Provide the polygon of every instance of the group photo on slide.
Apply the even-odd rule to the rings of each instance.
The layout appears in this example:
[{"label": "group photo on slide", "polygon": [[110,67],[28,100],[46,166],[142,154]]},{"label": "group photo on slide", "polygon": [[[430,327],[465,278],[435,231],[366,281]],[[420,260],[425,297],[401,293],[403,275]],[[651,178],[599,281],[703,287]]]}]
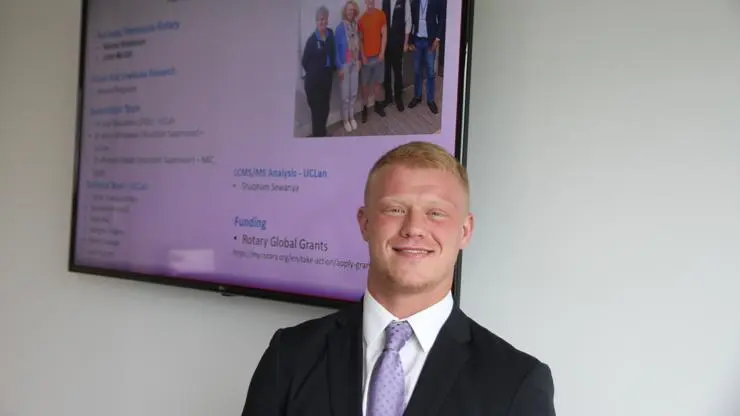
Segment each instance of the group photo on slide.
[{"label": "group photo on slide", "polygon": [[296,86],[294,137],[367,136],[433,134],[441,132],[442,93],[447,0],[302,0],[299,26],[298,74]]}]

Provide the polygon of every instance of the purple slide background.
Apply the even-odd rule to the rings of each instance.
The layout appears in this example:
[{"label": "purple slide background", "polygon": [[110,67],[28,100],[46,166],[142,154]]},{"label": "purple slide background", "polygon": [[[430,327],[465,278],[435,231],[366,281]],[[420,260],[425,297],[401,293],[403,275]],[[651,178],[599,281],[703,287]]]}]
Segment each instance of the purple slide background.
[{"label": "purple slide background", "polygon": [[[89,9],[83,133],[76,252],[76,264],[167,275],[274,290],[353,300],[360,297],[365,287],[367,250],[354,217],[361,203],[365,176],[377,157],[390,148],[411,140],[431,140],[454,152],[461,2],[450,1],[448,7],[442,133],[430,135],[351,137],[312,139],[293,137],[296,70],[296,40],[309,34],[299,34],[300,12],[320,0],[269,0],[249,1],[225,0],[151,1],[92,0]],[[244,234],[257,237],[284,237],[326,242],[327,252],[271,247],[255,248],[241,243]],[[305,168],[327,172],[324,178],[237,177],[248,169],[295,169],[300,176]],[[110,134],[165,130],[201,131],[196,137],[110,138]],[[195,157],[195,163],[110,163],[114,157],[149,158]],[[242,190],[242,183],[299,186],[299,191],[266,192]],[[118,51],[109,46],[139,39],[146,43],[129,49],[134,55],[107,61],[106,55]],[[113,80],[111,74],[173,69],[175,74]],[[266,220],[266,229],[235,227],[235,218]],[[112,115],[94,114],[92,110],[126,105],[135,110]],[[100,89],[136,86],[136,92],[102,94]],[[159,24],[158,29],[144,33],[129,30],[117,37],[121,30]],[[307,264],[294,261],[300,256],[331,264]],[[111,121],[136,123],[128,126],[110,127]],[[255,258],[255,253],[276,255],[275,259]],[[104,188],[113,181],[118,189]],[[343,2],[335,0],[337,10]]]}]

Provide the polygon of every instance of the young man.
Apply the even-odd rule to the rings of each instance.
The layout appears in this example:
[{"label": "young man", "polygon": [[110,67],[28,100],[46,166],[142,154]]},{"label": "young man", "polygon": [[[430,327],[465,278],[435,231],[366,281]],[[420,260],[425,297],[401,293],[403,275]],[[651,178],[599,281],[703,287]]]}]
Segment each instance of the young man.
[{"label": "young man", "polygon": [[380,97],[381,86],[384,80],[384,61],[387,38],[387,20],[383,11],[375,7],[375,0],[365,0],[366,10],[359,21],[358,27],[361,41],[360,46],[362,65],[360,77],[364,102],[362,113],[362,123],[367,122],[368,116],[367,106],[374,104],[374,111],[382,117],[386,116]]},{"label": "young man", "polygon": [[435,100],[435,58],[445,33],[447,0],[411,0],[412,26],[412,34],[414,38],[414,97],[408,106],[412,108],[422,102],[422,82],[426,79],[426,101],[431,113],[438,114],[438,107]]},{"label": "young man", "polygon": [[404,110],[404,105],[402,100],[403,84],[402,69],[404,53],[409,50],[409,36],[412,24],[410,0],[383,0],[383,10],[388,20],[388,40],[385,55],[385,64],[384,87],[385,98],[384,107],[395,103],[399,112]]},{"label": "young man", "polygon": [[424,142],[412,142],[393,149],[379,159],[370,171],[366,184],[364,202],[357,215],[360,233],[369,246],[370,260],[366,292],[362,302],[345,310],[289,328],[276,331],[253,376],[243,411],[244,416],[306,415],[429,416],[489,415],[494,416],[554,416],[554,386],[549,366],[518,350],[465,315],[450,297],[454,268],[459,253],[471,240],[474,220],[469,210],[469,186],[465,169],[440,146]]}]

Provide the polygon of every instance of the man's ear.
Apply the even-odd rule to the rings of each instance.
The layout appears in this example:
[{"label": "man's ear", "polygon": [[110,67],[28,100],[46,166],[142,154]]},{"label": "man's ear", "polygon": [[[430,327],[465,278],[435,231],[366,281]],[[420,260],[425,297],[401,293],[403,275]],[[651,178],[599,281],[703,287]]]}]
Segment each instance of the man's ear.
[{"label": "man's ear", "polygon": [[463,223],[462,228],[461,249],[463,249],[467,246],[470,241],[472,237],[475,219],[472,213],[469,213],[466,217]]},{"label": "man's ear", "polygon": [[367,233],[368,227],[368,222],[367,209],[363,206],[358,209],[357,215],[357,219],[360,230],[364,240],[368,242],[368,237]]}]

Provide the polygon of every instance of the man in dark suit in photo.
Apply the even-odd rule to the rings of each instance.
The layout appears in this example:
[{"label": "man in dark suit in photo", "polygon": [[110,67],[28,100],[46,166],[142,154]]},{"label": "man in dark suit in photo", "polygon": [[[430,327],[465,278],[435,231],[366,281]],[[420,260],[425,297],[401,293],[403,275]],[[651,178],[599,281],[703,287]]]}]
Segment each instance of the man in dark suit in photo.
[{"label": "man in dark suit in photo", "polygon": [[382,8],[388,20],[388,40],[385,52],[385,66],[384,87],[385,97],[384,106],[390,106],[395,102],[398,111],[404,111],[404,104],[402,100],[403,88],[403,59],[404,55],[409,49],[409,37],[411,29],[411,13],[410,0],[383,0]]},{"label": "man in dark suit in photo", "polygon": [[435,98],[435,59],[446,30],[446,18],[447,0],[411,0],[412,30],[414,53],[414,97],[407,107],[413,108],[422,102],[422,88],[424,80],[426,84],[426,101],[431,113],[438,114],[438,108]]},{"label": "man in dark suit in photo", "polygon": [[369,246],[370,261],[366,291],[361,302],[344,310],[288,328],[277,329],[258,365],[248,389],[242,416],[312,415],[333,416],[554,416],[554,387],[550,367],[535,358],[517,349],[471,319],[453,302],[451,291],[455,266],[459,253],[471,240],[474,219],[469,210],[469,186],[465,169],[444,148],[425,142],[411,142],[389,151],[376,162],[368,174],[363,203],[357,214],[360,233]]}]

